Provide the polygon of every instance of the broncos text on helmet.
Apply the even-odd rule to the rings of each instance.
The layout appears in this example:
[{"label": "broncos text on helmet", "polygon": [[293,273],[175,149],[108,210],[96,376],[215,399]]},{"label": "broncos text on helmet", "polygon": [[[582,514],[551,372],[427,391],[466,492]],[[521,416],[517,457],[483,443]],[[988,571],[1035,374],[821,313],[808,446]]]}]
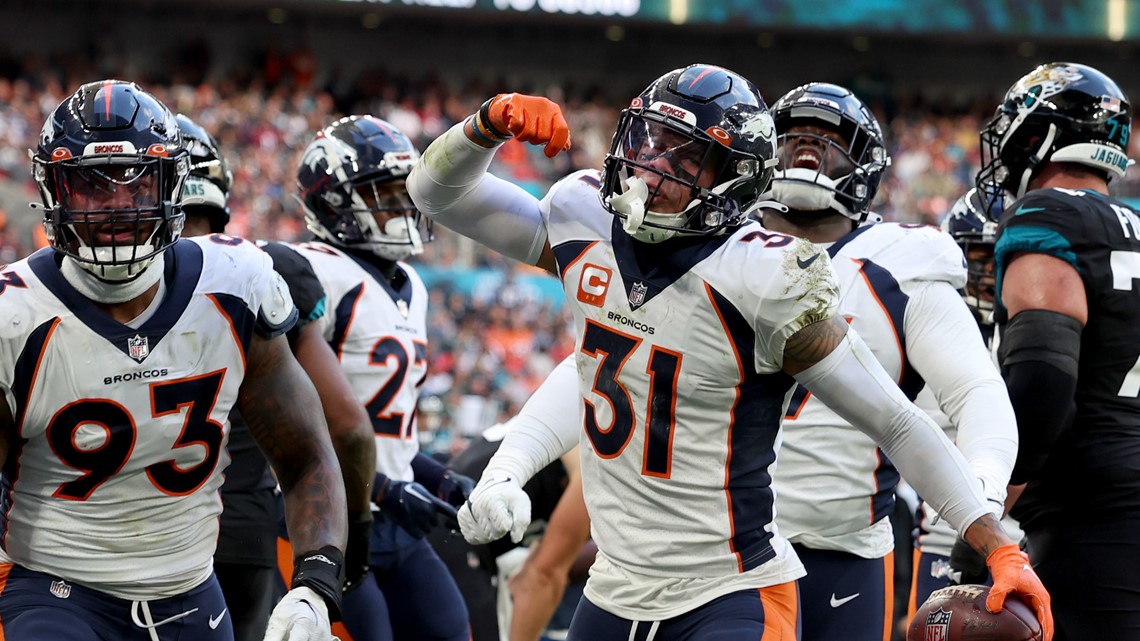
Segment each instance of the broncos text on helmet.
[{"label": "broncos text on helmet", "polygon": [[188,154],[173,115],[160,101],[131,82],[110,79],[84,84],[57,107],[44,123],[33,158],[33,173],[45,211],[43,222],[49,246],[75,260],[79,265],[104,281],[117,282],[135,280],[158,255],[177,240],[185,223],[180,203],[183,184],[189,170]]},{"label": "broncos text on helmet", "polygon": [[600,196],[605,207],[624,222],[623,228],[636,239],[654,244],[679,235],[711,235],[746,221],[748,209],[767,188],[775,165],[775,127],[762,96],[752,83],[732,71],[706,64],[696,64],[669,72],[657,79],[623,110],[604,165]]}]

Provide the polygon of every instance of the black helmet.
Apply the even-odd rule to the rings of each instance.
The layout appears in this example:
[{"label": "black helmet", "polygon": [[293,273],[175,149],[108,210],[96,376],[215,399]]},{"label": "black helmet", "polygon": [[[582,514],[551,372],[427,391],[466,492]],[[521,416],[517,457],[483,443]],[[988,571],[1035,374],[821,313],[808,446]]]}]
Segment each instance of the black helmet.
[{"label": "black helmet", "polygon": [[977,185],[983,192],[993,195],[1004,189],[1018,199],[1024,195],[1032,178],[1044,162],[1065,162],[1081,164],[1103,172],[1108,180],[1123,176],[1128,165],[1127,150],[1130,134],[1131,108],[1127,98],[1112,79],[1092,67],[1071,63],[1050,63],[1039,67],[1011,87],[993,118],[981,131],[982,166],[976,178]]},{"label": "black helmet", "polygon": [[995,194],[987,194],[974,187],[956,201],[942,223],[942,230],[949,233],[961,248],[966,259],[968,278],[964,297],[968,305],[973,308],[982,322],[992,322],[990,316],[996,291],[993,258],[993,254],[1000,218],[1003,212],[1004,196],[1000,190]]},{"label": "black helmet", "polygon": [[176,114],[176,120],[190,155],[190,170],[183,189],[182,206],[186,214],[200,214],[209,219],[211,233],[223,233],[230,220],[227,198],[233,183],[233,175],[215,139],[199,125],[184,114]]},{"label": "black helmet", "polygon": [[[636,239],[656,243],[679,234],[713,234],[746,221],[748,209],[767,188],[775,165],[775,128],[764,100],[752,83],[735,73],[712,65],[696,64],[667,73],[655,81],[622,112],[604,167],[601,199],[606,208],[625,222],[624,228]],[[674,211],[654,210],[665,205]]]},{"label": "black helmet", "polygon": [[162,103],[135,84],[117,80],[106,80],[85,84],[63,101],[44,123],[33,159],[33,175],[38,185],[45,212],[43,222],[49,244],[104,280],[122,281],[136,278],[155,257],[178,239],[185,220],[179,204],[183,183],[189,169],[188,156],[173,115]]},{"label": "black helmet", "polygon": [[[367,115],[344,117],[318,133],[305,150],[297,174],[299,196],[309,229],[320,238],[339,247],[369,251],[386,260],[398,260],[423,252],[423,243],[431,240],[431,220],[427,221],[425,233],[421,236],[419,226],[423,216],[415,207],[403,186],[403,181],[420,155],[410,140],[389,122]],[[392,218],[381,228],[373,215],[377,212],[403,213]],[[380,186],[397,181],[400,188],[394,193],[383,194],[387,189]]]},{"label": "black helmet", "polygon": [[[865,220],[886,168],[890,165],[881,127],[866,105],[850,91],[840,86],[824,83],[810,83],[792,90],[778,100],[772,109],[778,136],[778,166],[772,181],[771,197],[792,209],[803,211],[836,211],[860,223]],[[825,136],[802,133],[789,134],[789,128],[811,124],[838,134],[845,143],[841,144]],[[799,158],[787,158],[786,154],[795,153],[800,150]]]}]

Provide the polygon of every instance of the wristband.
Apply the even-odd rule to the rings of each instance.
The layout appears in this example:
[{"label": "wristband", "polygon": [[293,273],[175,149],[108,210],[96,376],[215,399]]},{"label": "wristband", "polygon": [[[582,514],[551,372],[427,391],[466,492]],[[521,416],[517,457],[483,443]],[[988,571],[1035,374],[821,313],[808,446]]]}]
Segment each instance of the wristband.
[{"label": "wristband", "polygon": [[493,147],[503,143],[504,140],[492,138],[484,129],[481,129],[478,123],[478,117],[475,114],[467,119],[471,122],[473,134],[483,142]]},{"label": "wristband", "polygon": [[297,555],[294,559],[294,570],[290,590],[302,586],[310,588],[324,598],[328,609],[330,621],[341,621],[341,599],[344,577],[344,554],[334,546],[325,546],[317,550]]},{"label": "wristband", "polygon": [[495,99],[495,96],[482,104],[475,116],[474,125],[476,129],[482,127],[484,131],[489,137],[497,139],[500,143],[514,136],[509,132],[501,132],[493,125],[489,113],[490,106]]}]

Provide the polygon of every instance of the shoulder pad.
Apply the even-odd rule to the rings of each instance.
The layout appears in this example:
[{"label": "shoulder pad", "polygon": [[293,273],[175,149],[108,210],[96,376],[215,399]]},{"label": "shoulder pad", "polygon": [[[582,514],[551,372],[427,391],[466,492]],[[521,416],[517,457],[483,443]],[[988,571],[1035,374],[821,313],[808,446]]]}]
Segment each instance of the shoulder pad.
[{"label": "shoulder pad", "polygon": [[928,281],[947,282],[957,289],[964,288],[967,276],[965,260],[961,249],[949,234],[934,226],[922,224],[879,223],[856,231],[858,236],[840,248],[836,255],[861,260],[869,260],[886,269],[901,283],[908,281]]},{"label": "shoulder pad", "polygon": [[303,256],[293,247],[277,242],[259,242],[258,246],[271,257],[274,270],[282,277],[297,308],[301,322],[308,322],[316,319],[324,314],[326,293],[309,260]]}]

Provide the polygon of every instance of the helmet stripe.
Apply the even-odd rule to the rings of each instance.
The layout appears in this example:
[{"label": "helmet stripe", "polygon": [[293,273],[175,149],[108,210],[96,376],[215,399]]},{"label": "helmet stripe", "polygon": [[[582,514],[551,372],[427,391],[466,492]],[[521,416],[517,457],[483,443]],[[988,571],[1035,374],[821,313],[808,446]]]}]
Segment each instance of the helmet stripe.
[{"label": "helmet stripe", "polygon": [[700,73],[690,82],[689,89],[693,89],[705,76],[717,70],[711,67],[706,69]]},{"label": "helmet stripe", "polygon": [[104,82],[103,92],[105,112],[105,117],[110,121],[113,87],[113,81],[108,80]]}]

